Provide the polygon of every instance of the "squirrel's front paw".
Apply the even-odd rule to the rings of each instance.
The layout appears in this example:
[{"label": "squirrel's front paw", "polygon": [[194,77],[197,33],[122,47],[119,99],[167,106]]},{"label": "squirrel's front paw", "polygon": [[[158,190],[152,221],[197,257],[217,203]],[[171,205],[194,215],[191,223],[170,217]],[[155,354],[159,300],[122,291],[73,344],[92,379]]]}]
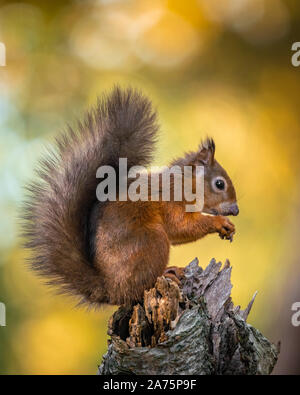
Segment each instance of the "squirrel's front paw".
[{"label": "squirrel's front paw", "polygon": [[218,232],[221,239],[225,239],[230,240],[231,243],[233,239],[233,235],[235,234],[235,227],[234,225],[227,217],[223,216],[217,216],[216,218],[215,216],[216,222],[216,231]]}]

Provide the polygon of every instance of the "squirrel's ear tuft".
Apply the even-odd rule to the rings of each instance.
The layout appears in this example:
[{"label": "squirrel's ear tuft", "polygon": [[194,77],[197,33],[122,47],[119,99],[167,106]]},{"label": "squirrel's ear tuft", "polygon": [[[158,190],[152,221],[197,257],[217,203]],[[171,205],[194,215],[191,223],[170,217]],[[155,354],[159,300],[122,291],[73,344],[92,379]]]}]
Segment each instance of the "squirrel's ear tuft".
[{"label": "squirrel's ear tuft", "polygon": [[212,165],[214,161],[215,148],[215,144],[213,139],[211,138],[206,138],[207,139],[200,143],[197,159],[203,164],[206,165]]}]

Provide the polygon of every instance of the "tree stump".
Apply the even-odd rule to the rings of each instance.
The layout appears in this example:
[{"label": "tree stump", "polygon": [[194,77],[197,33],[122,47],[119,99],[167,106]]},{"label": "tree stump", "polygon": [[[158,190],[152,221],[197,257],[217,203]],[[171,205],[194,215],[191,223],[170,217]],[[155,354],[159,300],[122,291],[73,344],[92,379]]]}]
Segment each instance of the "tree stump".
[{"label": "tree stump", "polygon": [[255,298],[256,293],[245,310],[234,306],[230,296],[232,287],[231,280],[231,267],[228,260],[221,269],[222,264],[212,260],[204,271],[198,264],[198,259],[194,259],[184,270],[184,276],[179,285],[163,276],[158,278],[155,287],[145,292],[143,301],[131,307],[121,306],[109,320],[108,333],[111,337],[107,351],[99,368],[99,374],[172,375],[185,374],[189,375],[270,374],[275,366],[280,348],[272,344],[256,329],[246,322]]}]

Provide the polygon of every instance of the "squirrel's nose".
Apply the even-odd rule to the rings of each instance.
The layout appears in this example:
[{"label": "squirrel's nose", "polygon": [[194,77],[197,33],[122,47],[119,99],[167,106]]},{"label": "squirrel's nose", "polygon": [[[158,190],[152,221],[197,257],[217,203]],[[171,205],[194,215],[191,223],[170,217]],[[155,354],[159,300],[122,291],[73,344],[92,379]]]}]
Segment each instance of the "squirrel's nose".
[{"label": "squirrel's nose", "polygon": [[237,204],[235,203],[231,205],[229,210],[231,215],[236,216],[239,214],[239,209]]}]

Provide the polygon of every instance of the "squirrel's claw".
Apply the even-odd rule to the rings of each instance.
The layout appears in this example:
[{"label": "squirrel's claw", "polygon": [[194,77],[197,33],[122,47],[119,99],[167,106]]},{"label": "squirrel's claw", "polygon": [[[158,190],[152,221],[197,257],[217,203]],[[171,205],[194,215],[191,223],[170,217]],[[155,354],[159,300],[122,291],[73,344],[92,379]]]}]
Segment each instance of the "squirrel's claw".
[{"label": "squirrel's claw", "polygon": [[184,268],[173,266],[169,267],[167,267],[163,274],[164,277],[176,282],[178,286],[179,285],[181,284],[181,280],[184,278]]},{"label": "squirrel's claw", "polygon": [[219,237],[223,240],[225,239],[230,241],[230,244],[233,240],[233,237],[234,233],[233,233],[228,236],[221,234],[219,234]]},{"label": "squirrel's claw", "polygon": [[233,237],[235,233],[235,229],[234,224],[232,224],[230,220],[226,217],[223,217],[221,216],[216,219],[217,223],[217,232],[218,232],[221,239],[223,240],[225,239],[230,241],[231,242],[233,241]]}]

